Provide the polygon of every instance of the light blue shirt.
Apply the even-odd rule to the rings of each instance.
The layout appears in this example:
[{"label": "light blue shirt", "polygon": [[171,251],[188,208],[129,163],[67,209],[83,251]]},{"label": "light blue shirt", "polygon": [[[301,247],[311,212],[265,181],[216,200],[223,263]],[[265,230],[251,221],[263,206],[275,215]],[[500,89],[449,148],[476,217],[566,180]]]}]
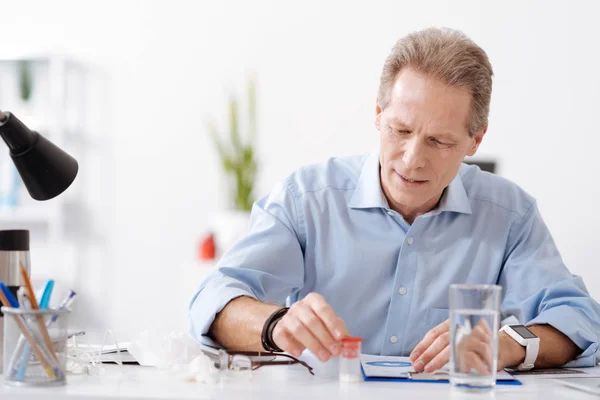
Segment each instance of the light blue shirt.
[{"label": "light blue shirt", "polygon": [[250,233],[229,250],[218,263],[218,268],[205,279],[191,302],[189,312],[192,334],[200,340],[204,339],[215,316],[229,301],[242,295],[277,304],[293,303],[311,292],[320,293],[345,322],[351,335],[363,337],[362,353],[388,355],[408,355],[429,330],[449,317],[449,284],[454,283],[500,284],[504,290],[500,318],[514,323],[549,324],[565,334],[584,352],[569,365],[594,366],[600,328],[600,306],[589,295],[581,278],[570,273],[565,266],[533,199],[515,184],[501,177],[481,171],[478,167],[463,164],[457,176],[446,189],[438,206],[409,224],[395,211],[390,208],[380,186],[378,153],[366,156],[330,159],[326,163],[298,169],[253,206]]}]

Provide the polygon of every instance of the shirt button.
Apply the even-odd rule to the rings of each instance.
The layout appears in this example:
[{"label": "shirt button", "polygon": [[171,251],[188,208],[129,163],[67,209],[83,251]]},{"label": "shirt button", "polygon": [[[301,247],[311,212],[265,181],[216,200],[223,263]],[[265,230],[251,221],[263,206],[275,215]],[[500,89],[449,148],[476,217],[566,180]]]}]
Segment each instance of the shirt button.
[{"label": "shirt button", "polygon": [[394,214],[394,212],[390,210],[388,210],[387,213],[388,215],[393,216]]},{"label": "shirt button", "polygon": [[407,289],[405,287],[401,287],[399,290],[399,294],[401,295],[405,295],[407,293]]},{"label": "shirt button", "polygon": [[413,245],[412,244],[414,240],[414,238],[412,237],[408,237],[407,241],[409,245]]},{"label": "shirt button", "polygon": [[395,336],[391,336],[390,338],[390,342],[392,343],[396,343],[398,340],[397,336],[393,335]]}]

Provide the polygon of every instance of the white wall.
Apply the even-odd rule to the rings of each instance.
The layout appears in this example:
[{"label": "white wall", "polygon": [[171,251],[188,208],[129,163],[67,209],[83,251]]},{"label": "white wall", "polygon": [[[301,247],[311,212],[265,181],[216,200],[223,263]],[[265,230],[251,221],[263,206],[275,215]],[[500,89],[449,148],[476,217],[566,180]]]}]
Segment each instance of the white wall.
[{"label": "white wall", "polygon": [[[600,220],[593,208],[600,199],[596,148],[600,145],[596,117],[600,101],[600,57],[598,49],[600,3],[592,1],[505,1],[501,2],[455,1],[284,2],[280,1],[38,1],[0,1],[0,52],[60,50],[104,68],[112,77],[114,132],[110,132],[115,146],[115,265],[106,268],[116,273],[103,279],[97,271],[89,276],[95,286],[111,288],[104,295],[113,301],[94,310],[101,314],[97,323],[131,335],[149,325],[185,330],[185,307],[189,291],[196,286],[190,267],[198,240],[222,201],[217,160],[203,127],[203,118],[212,115],[224,126],[225,100],[228,89],[243,93],[245,75],[253,71],[258,75],[261,170],[258,191],[262,195],[293,168],[333,156],[368,152],[377,146],[377,133],[373,127],[374,102],[382,63],[397,38],[413,30],[438,24],[462,29],[488,52],[496,73],[489,130],[480,154],[498,158],[501,174],[519,183],[538,199],[540,208],[571,271],[582,275],[594,297],[600,298],[596,254],[596,227]],[[117,307],[128,309],[118,314]]]}]

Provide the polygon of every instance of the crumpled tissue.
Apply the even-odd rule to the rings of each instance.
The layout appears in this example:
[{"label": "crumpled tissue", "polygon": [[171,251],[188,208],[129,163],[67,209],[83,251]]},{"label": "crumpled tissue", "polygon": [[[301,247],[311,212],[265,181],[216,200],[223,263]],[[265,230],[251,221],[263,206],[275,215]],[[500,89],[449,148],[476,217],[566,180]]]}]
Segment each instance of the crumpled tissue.
[{"label": "crumpled tissue", "polygon": [[169,370],[187,381],[207,383],[216,383],[218,379],[218,370],[211,359],[202,352],[200,344],[189,335],[182,332],[173,332],[165,336],[160,334],[155,330],[147,330],[142,332],[136,340],[132,341],[128,348],[128,352],[143,366],[152,366],[164,370]]}]

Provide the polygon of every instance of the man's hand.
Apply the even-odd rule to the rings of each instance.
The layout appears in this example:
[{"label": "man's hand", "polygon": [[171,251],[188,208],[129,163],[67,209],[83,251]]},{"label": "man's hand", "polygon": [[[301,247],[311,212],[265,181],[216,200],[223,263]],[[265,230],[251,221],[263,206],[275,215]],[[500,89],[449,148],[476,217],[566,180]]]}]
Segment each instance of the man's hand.
[{"label": "man's hand", "polygon": [[[480,320],[474,328],[467,332],[463,332],[457,339],[456,347],[457,361],[457,366],[461,372],[467,372],[473,369],[482,374],[489,374],[493,365],[492,340],[492,336],[491,331],[485,320]],[[432,372],[442,367],[449,361],[450,355],[450,344],[449,321],[446,320],[428,332],[424,338],[415,348],[410,356],[411,361],[416,372]],[[501,363],[498,363],[498,369],[502,369]]]},{"label": "man's hand", "polygon": [[[464,373],[468,373],[474,370],[483,375],[489,375],[493,368],[492,332],[484,319],[481,319],[474,328],[468,332],[462,332],[459,336],[457,331],[456,346],[456,350],[457,360],[455,368],[460,372]],[[459,327],[458,330],[463,329],[463,327]]]},{"label": "man's hand", "polygon": [[278,347],[297,357],[301,355],[302,351],[307,348],[323,362],[327,361],[332,356],[338,356],[341,351],[340,340],[348,335],[344,321],[336,315],[331,307],[326,301],[324,297],[316,293],[310,293],[303,299],[293,304],[285,315],[276,325],[273,332],[273,340]]},{"label": "man's hand", "polygon": [[431,372],[440,368],[448,362],[450,354],[449,342],[450,338],[449,333],[449,320],[447,320],[432,329],[427,333],[422,341],[418,344],[410,355],[411,361],[416,372]]}]

